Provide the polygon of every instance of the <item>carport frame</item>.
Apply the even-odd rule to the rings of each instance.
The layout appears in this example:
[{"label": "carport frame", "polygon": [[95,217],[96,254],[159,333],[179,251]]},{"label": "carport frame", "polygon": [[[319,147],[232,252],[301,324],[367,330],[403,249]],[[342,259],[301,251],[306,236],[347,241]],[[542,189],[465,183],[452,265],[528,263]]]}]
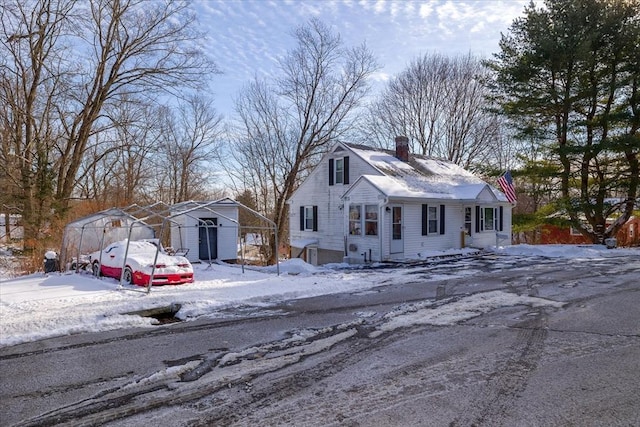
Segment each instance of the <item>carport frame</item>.
[{"label": "carport frame", "polygon": [[[209,207],[211,205],[218,205],[227,200],[227,206],[235,206],[248,212],[271,225],[271,227],[257,227],[253,226],[244,228],[258,229],[263,230],[273,230],[275,238],[275,244],[278,249],[278,232],[276,223],[258,212],[238,202],[228,198],[223,198],[214,201],[206,202],[188,201],[182,202],[178,205],[195,205],[193,208],[188,210],[189,212],[200,209],[205,209],[210,212],[220,216],[234,223],[238,226],[238,242],[240,242],[241,231],[243,227],[239,223],[239,222]],[[279,264],[279,254],[276,249],[276,267],[277,275],[280,275]],[[242,271],[244,274],[244,254],[243,252],[241,257],[242,263]],[[210,251],[209,253],[209,263],[212,263]],[[213,227],[218,227],[215,225],[210,225]],[[179,216],[180,212],[175,215]]]},{"label": "carport frame", "polygon": [[[202,223],[201,219],[194,216],[190,213],[203,209],[236,224],[238,231],[238,241],[240,241],[241,231],[243,227],[238,221],[223,214],[211,207],[225,202],[225,207],[234,206],[247,211],[270,225],[269,227],[248,227],[246,228],[273,230],[275,237],[276,248],[278,248],[278,240],[277,225],[271,220],[252,209],[240,203],[229,198],[224,198],[207,202],[187,201],[171,206],[163,202],[158,202],[145,206],[134,204],[121,208],[112,208],[98,212],[83,218],[88,218],[95,215],[104,215],[94,221],[99,221],[112,212],[118,212],[119,216],[132,220],[129,226],[127,241],[119,284],[119,289],[128,289],[123,286],[123,281],[130,241],[135,226],[145,226],[152,230],[153,239],[157,239],[159,244],[157,245],[150,280],[146,287],[146,294],[150,293],[161,243],[165,235],[167,224],[176,224],[178,229],[180,243],[182,246],[182,225],[174,219],[179,216],[186,216]],[[102,264],[102,249],[104,249],[104,241],[106,226],[104,224],[102,238],[100,245],[100,257],[97,263]],[[86,223],[82,227],[80,241],[78,248],[77,260],[79,261],[83,233]],[[279,263],[279,255],[276,251],[276,270],[278,275],[280,274]],[[148,222],[148,219],[157,217],[162,221],[159,223]],[[66,251],[61,250],[61,260],[66,261]],[[244,274],[244,252],[241,256],[242,271]],[[212,263],[210,247],[208,243],[209,265]],[[175,207],[181,205],[189,208],[175,211]],[[67,229],[63,235],[63,250],[65,245]],[[205,228],[218,227],[214,224],[205,224]],[[160,227],[159,235],[156,234],[156,226]],[[77,261],[76,272],[79,272],[79,263]],[[153,210],[159,206],[162,208],[158,211]],[[146,212],[146,216],[139,215]]]},{"label": "carport frame", "polygon": [[[106,218],[114,217],[125,218],[128,220],[137,221],[138,218],[126,211],[127,208],[110,208],[74,220],[73,222],[77,222],[89,218],[93,216],[97,216],[95,220],[87,222],[80,227],[80,239],[77,246],[76,263],[76,272],[78,272],[80,263],[81,249],[85,230],[93,228],[98,230],[102,229],[102,236],[99,247],[104,249],[104,240],[108,226],[106,224],[101,227],[94,226],[92,227],[87,225],[97,222]],[[66,250],[68,235],[67,226],[64,230],[60,255],[61,266],[66,268],[67,256],[67,250]],[[155,230],[149,224],[143,223],[142,224],[151,230],[154,237],[155,237]],[[128,235],[131,236],[131,230]]]}]

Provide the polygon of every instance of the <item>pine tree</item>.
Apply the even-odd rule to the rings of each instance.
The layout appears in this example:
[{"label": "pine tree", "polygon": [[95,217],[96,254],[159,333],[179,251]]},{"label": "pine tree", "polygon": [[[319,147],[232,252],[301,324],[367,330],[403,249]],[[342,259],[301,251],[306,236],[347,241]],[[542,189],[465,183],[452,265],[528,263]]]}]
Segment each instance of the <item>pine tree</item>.
[{"label": "pine tree", "polygon": [[595,243],[614,236],[631,215],[640,195],[640,93],[640,0],[547,0],[541,8],[532,3],[525,8],[524,16],[514,21],[508,34],[502,36],[499,53],[488,64],[495,72],[495,91],[504,112],[524,127],[533,127],[545,157],[558,165],[556,204],[568,215],[573,226]]}]

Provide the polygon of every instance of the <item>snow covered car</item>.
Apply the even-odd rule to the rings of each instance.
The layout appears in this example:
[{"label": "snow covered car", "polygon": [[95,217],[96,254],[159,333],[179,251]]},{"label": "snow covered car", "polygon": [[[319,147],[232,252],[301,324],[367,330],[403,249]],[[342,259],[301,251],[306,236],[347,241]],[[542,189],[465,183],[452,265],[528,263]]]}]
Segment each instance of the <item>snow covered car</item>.
[{"label": "snow covered car", "polygon": [[[127,251],[127,240],[123,240],[112,243],[102,250],[90,254],[91,267],[93,274],[97,276],[101,275],[118,279],[123,278],[124,283],[145,286],[149,284],[153,272],[153,280],[152,285],[173,285],[193,282],[193,268],[191,264],[185,257],[169,255],[150,241],[130,241]],[[152,271],[156,252],[158,253],[154,272]],[[126,264],[124,260],[126,250]],[[121,272],[124,265],[124,274]]]}]

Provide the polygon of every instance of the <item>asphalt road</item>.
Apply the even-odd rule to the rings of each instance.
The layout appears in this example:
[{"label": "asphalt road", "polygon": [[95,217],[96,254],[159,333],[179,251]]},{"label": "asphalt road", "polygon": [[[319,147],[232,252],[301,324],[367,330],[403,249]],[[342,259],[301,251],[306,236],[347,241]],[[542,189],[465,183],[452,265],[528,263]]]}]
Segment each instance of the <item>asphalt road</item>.
[{"label": "asphalt road", "polygon": [[[185,426],[259,425],[326,426],[639,426],[640,418],[640,259],[629,257],[578,261],[512,258],[485,256],[406,267],[406,283],[381,286],[370,291],[290,301],[269,307],[242,307],[220,314],[219,318],[163,325],[153,329],[126,330],[49,339],[0,349],[0,426],[97,425],[124,426],[160,425]],[[428,312],[452,307],[468,295],[488,294],[494,290],[566,304],[561,307],[544,304],[511,305],[449,325],[412,324],[391,330],[385,328],[397,313]]]}]

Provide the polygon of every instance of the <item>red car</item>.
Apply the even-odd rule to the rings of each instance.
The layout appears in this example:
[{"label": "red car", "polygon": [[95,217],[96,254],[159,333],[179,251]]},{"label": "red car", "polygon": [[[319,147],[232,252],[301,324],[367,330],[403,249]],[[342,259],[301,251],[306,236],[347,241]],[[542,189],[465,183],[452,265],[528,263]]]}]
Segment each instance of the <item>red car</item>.
[{"label": "red car", "polygon": [[[97,276],[101,275],[118,279],[122,278],[124,283],[144,286],[148,285],[153,272],[153,280],[152,285],[171,285],[189,283],[193,283],[193,268],[191,264],[185,257],[169,255],[150,241],[132,241],[122,240],[108,245],[104,250],[91,253],[90,258],[93,274]],[[157,253],[155,268],[153,270],[153,263]],[[126,250],[126,264],[124,261]]]}]

